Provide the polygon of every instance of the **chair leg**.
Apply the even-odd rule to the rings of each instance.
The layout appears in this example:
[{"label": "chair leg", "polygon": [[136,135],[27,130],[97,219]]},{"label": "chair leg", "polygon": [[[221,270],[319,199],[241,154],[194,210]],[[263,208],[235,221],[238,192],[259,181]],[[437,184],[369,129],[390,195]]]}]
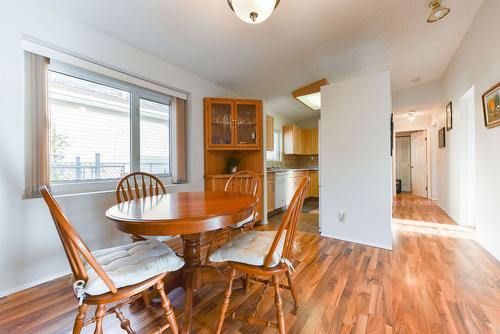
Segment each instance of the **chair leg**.
[{"label": "chair leg", "polygon": [[74,324],[73,330],[73,334],[80,334],[81,331],[83,327],[86,315],[86,312],[88,308],[88,305],[84,303],[80,306],[79,305],[79,310],[76,318]]},{"label": "chair leg", "polygon": [[286,273],[288,281],[288,285],[294,301],[295,306],[299,306],[299,301],[297,293],[293,284],[293,283],[290,271],[288,270],[287,269]]},{"label": "chair leg", "polygon": [[221,310],[217,326],[216,334],[220,334],[221,332],[227,310],[229,305],[231,293],[232,293],[232,284],[235,278],[236,274],[236,271],[237,270],[233,269],[230,271],[228,284],[225,291],[224,296],[223,302],[221,306]]},{"label": "chair leg", "polygon": [[115,308],[114,312],[115,312],[116,317],[120,320],[120,324],[121,328],[127,332],[129,334],[133,334],[137,333],[130,327],[130,321],[126,318],[125,317],[119,308]]},{"label": "chair leg", "polygon": [[248,293],[250,288],[250,276],[249,274],[245,274],[244,282],[245,286],[244,285],[245,293]]},{"label": "chair leg", "polygon": [[147,290],[142,291],[142,298],[145,306],[148,311],[151,307],[150,296],[148,288]]},{"label": "chair leg", "polygon": [[161,301],[161,305],[164,310],[165,315],[170,326],[170,328],[173,334],[177,334],[179,333],[179,329],[178,324],[176,320],[174,312],[171,306],[170,300],[169,299],[165,292],[164,288],[164,284],[162,280],[160,280],[156,285],[156,289],[160,295]]},{"label": "chair leg", "polygon": [[102,325],[103,327],[103,320],[106,310],[105,304],[99,304],[97,307],[95,314],[95,327],[94,334],[102,334],[103,332]]},{"label": "chair leg", "polygon": [[216,233],[216,229],[215,231],[212,231],[211,234],[209,241],[209,247],[206,254],[205,264],[207,264],[209,261],[209,257],[212,251],[213,244],[215,237]]},{"label": "chair leg", "polygon": [[279,290],[279,279],[277,275],[272,276],[272,282],[275,292],[275,301],[277,320],[279,333],[281,334],[285,334],[285,324],[282,305],[282,301]]}]

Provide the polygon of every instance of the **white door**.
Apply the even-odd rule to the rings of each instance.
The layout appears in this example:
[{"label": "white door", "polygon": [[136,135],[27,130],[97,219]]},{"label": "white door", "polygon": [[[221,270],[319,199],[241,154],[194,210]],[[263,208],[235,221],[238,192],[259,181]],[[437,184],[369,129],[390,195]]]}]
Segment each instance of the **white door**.
[{"label": "white door", "polygon": [[412,193],[419,196],[423,197],[427,197],[427,169],[426,138],[426,131],[419,131],[411,134],[411,177]]},{"label": "white door", "polygon": [[405,137],[396,137],[396,179],[401,180],[401,189],[403,192],[407,192],[411,191],[411,166],[410,137],[409,136]]}]

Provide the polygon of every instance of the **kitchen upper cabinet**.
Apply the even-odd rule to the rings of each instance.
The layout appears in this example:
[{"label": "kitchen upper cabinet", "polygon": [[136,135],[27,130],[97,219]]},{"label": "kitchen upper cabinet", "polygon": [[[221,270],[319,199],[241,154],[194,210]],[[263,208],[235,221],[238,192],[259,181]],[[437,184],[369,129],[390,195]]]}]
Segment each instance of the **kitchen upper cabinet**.
[{"label": "kitchen upper cabinet", "polygon": [[262,102],[255,100],[243,100],[206,98],[204,102],[205,106],[205,115],[206,147],[210,150],[223,150],[260,149],[262,138]]},{"label": "kitchen upper cabinet", "polygon": [[303,148],[302,150],[303,154],[307,155],[311,155],[313,154],[312,151],[312,129],[302,129],[302,142]]},{"label": "kitchen upper cabinet", "polygon": [[266,115],[266,151],[273,151],[274,149],[274,119],[271,115]]},{"label": "kitchen upper cabinet", "polygon": [[302,135],[302,146],[303,144],[302,154],[307,155],[317,155],[318,153],[318,129],[316,128],[309,128],[305,129],[302,129],[303,134]]},{"label": "kitchen upper cabinet", "polygon": [[319,135],[318,128],[313,128],[312,131],[312,146],[311,144],[312,149],[311,151],[314,156],[315,153],[315,155],[319,154]]},{"label": "kitchen upper cabinet", "polygon": [[303,154],[302,129],[295,125],[288,125],[283,127],[283,150],[284,154]]},{"label": "kitchen upper cabinet", "polygon": [[288,125],[283,127],[283,136],[284,154],[307,155],[318,155],[318,128],[303,129],[295,125]]}]

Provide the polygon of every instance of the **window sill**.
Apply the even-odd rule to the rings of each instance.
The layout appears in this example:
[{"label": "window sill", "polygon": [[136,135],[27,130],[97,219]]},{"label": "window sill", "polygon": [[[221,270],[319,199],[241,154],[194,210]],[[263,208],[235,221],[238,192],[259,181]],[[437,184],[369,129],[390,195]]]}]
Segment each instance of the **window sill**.
[{"label": "window sill", "polygon": [[[111,180],[96,182],[68,183],[63,183],[55,184],[51,185],[51,192],[54,196],[58,197],[62,197],[93,194],[114,193],[117,185],[120,180],[116,179],[117,180]],[[168,177],[160,177],[161,181],[164,183],[166,188],[172,188],[180,184],[172,184],[172,179],[169,175]]]}]

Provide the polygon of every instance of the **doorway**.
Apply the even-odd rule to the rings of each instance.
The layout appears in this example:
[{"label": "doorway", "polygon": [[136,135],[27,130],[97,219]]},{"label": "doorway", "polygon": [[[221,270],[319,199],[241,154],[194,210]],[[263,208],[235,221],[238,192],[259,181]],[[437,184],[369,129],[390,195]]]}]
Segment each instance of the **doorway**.
[{"label": "doorway", "polygon": [[411,193],[417,196],[428,198],[428,176],[427,141],[427,130],[419,130],[417,131],[409,131],[396,133],[396,178],[398,186],[398,191],[407,193]]}]

